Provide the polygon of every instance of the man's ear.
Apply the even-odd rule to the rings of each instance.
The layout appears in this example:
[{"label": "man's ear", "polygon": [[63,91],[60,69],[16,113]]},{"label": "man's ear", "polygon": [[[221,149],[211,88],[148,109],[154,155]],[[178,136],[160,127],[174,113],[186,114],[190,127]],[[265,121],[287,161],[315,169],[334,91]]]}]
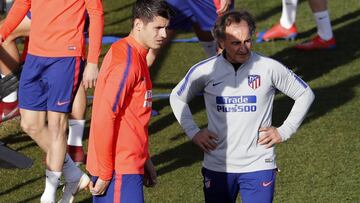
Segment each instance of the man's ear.
[{"label": "man's ear", "polygon": [[224,44],[225,40],[221,39],[218,40],[218,44],[222,50],[223,48],[224,50]]},{"label": "man's ear", "polygon": [[138,18],[134,20],[134,28],[136,31],[140,31],[143,27],[144,24],[142,20]]}]

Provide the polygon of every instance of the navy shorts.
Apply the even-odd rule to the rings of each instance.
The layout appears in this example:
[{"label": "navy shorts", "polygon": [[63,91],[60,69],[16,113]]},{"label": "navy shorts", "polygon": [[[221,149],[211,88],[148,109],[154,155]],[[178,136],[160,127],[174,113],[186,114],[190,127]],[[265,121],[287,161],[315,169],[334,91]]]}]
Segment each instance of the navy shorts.
[{"label": "navy shorts", "polygon": [[[110,203],[108,202],[115,203],[144,203],[143,184],[143,174],[117,174],[119,175],[114,174],[109,186],[106,191],[103,195],[99,195],[93,196],[93,203]],[[92,177],[92,182],[95,184],[98,177]]]},{"label": "navy shorts", "polygon": [[213,0],[166,0],[166,1],[176,13],[176,15],[170,19],[169,29],[176,29],[187,30],[185,31],[191,30],[193,23],[198,23],[200,27],[203,31],[210,31],[213,27],[218,16],[217,11],[217,6]]},{"label": "navy shorts", "polygon": [[29,10],[26,15],[31,21],[31,12]]},{"label": "navy shorts", "polygon": [[209,170],[205,168],[202,168],[203,182],[203,189],[206,203],[216,203],[220,202],[227,203],[235,203],[237,196],[240,190],[241,199],[243,203],[271,203],[273,199],[274,194],[275,182],[277,171],[276,169],[258,171],[254,172],[244,173],[234,173],[218,172]]},{"label": "navy shorts", "polygon": [[84,62],[81,57],[41,57],[28,54],[21,74],[19,86],[19,107],[23,109],[38,111],[49,111],[62,112],[66,113],[71,111],[73,101],[82,79],[82,75],[84,68]]}]

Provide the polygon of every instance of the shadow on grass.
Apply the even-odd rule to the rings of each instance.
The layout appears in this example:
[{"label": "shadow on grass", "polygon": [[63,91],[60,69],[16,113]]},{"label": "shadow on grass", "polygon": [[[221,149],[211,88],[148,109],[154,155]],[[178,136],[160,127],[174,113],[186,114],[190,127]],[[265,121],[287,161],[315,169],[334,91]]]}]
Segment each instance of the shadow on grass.
[{"label": "shadow on grass", "polygon": [[1,141],[5,143],[10,144],[25,142],[31,141],[31,138],[28,136],[23,134],[25,133],[21,132],[15,134],[9,135],[1,139],[0,140]]},{"label": "shadow on grass", "polygon": [[[303,52],[296,50],[292,48],[287,48],[271,56],[273,58],[278,60],[288,66],[292,68],[296,68],[295,73],[300,76],[306,81],[310,81],[322,76],[334,69],[338,67],[349,63],[356,59],[360,56],[360,47],[358,46],[360,43],[360,38],[357,33],[360,33],[360,19],[355,21],[334,31],[337,41],[337,48],[330,50],[320,50],[308,52]],[[354,13],[360,14],[360,10]],[[349,15],[352,16],[353,14]]]},{"label": "shadow on grass", "polygon": [[[356,11],[346,14],[336,19],[331,21],[332,28],[333,27],[337,25],[345,22],[348,21],[352,20],[360,16],[360,10],[356,10]],[[309,38],[309,37],[317,32],[317,28],[314,20],[314,27],[306,31],[298,33],[297,38],[298,39],[300,39]],[[339,36],[336,32],[335,35],[335,36],[337,40],[343,36]],[[338,43],[339,45],[339,40]],[[340,29],[342,29],[341,27]]]},{"label": "shadow on grass", "polygon": [[[5,137],[0,140],[1,141],[5,143],[7,145],[16,144],[16,146],[12,146],[11,148],[12,148],[16,151],[21,151],[28,148],[35,147],[37,146],[35,142],[32,141],[31,137],[27,135],[22,132],[14,134],[12,134]],[[18,145],[21,143],[26,143],[25,145],[21,146]]]},{"label": "shadow on grass", "polygon": [[160,71],[164,66],[164,62],[167,55],[168,51],[169,53],[170,47],[174,44],[170,42],[171,43],[166,44],[165,46],[161,48],[161,52],[158,54],[154,63],[150,68],[150,72],[151,80],[154,81],[156,80],[157,76]]},{"label": "shadow on grass", "polygon": [[[171,113],[168,114],[164,116],[163,116],[152,123],[149,127],[149,134],[151,135],[156,133],[166,128],[175,122],[177,122],[175,116]],[[198,96],[191,101],[189,105],[191,108],[192,113],[194,114],[204,109],[204,102],[203,97]],[[169,105],[169,100],[167,99],[162,99],[164,100],[160,100],[153,102],[153,109],[158,110],[159,110],[164,107]]]},{"label": "shadow on grass", "polygon": [[91,203],[92,202],[92,198],[88,198],[86,199],[78,202],[81,203]]},{"label": "shadow on grass", "polygon": [[[355,91],[352,89],[360,84],[360,75],[355,75],[335,85],[322,88],[317,88],[313,90],[315,94],[315,100],[309,112],[307,117],[303,123],[309,122],[320,117],[334,109],[344,105],[355,97]],[[274,102],[273,125],[277,126],[281,125],[286,118],[294,102],[290,98],[286,97],[282,97]]]},{"label": "shadow on grass", "polygon": [[17,185],[10,187],[12,188],[7,189],[4,191],[0,192],[0,196],[5,195],[14,191],[19,190],[23,187],[27,187],[26,186],[35,182],[39,180],[44,177],[43,174],[42,176],[38,176],[31,179],[25,182],[17,184]]},{"label": "shadow on grass", "polygon": [[42,194],[38,194],[38,195],[33,196],[20,201],[17,203],[27,203],[31,201],[39,200],[40,199]]},{"label": "shadow on grass", "polygon": [[189,141],[175,147],[167,150],[164,152],[157,155],[152,156],[152,160],[153,160],[155,166],[160,165],[162,165],[157,171],[158,176],[160,176],[177,169],[184,167],[191,166],[191,165],[200,161],[203,159],[203,154],[200,149],[191,142]]},{"label": "shadow on grass", "polygon": [[153,90],[154,88],[163,89],[172,89],[178,84],[174,83],[153,83]]}]

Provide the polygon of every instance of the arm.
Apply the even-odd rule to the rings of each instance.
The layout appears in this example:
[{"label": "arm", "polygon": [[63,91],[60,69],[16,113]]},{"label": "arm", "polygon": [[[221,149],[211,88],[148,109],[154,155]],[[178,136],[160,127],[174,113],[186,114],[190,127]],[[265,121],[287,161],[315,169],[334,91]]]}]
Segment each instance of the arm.
[{"label": "arm", "polygon": [[90,22],[89,29],[89,47],[87,60],[87,64],[84,71],[83,79],[83,83],[86,88],[90,88],[95,87],[96,81],[98,74],[98,60],[101,50],[102,39],[104,23],[103,8],[100,0],[85,0],[86,9],[89,15]]},{"label": "arm", "polygon": [[297,130],[305,118],[306,115],[312,103],[315,98],[315,96],[310,87],[308,87],[303,94],[295,99],[295,102],[288,116],[284,122],[278,129],[279,132],[283,141],[284,141],[290,138],[292,134],[294,134]]},{"label": "arm", "polygon": [[304,119],[315,97],[310,87],[301,79],[291,71],[283,66],[279,62],[272,72],[272,80],[275,87],[288,96],[295,100],[294,104],[288,116],[281,126],[277,128],[273,127],[259,128],[260,136],[258,143],[264,145],[268,148],[275,144],[282,142],[290,138],[292,134],[296,132],[299,127]]},{"label": "arm", "polygon": [[201,67],[196,68],[196,66],[189,71],[185,77],[173,90],[170,96],[170,104],[172,108],[174,114],[183,129],[190,139],[204,151],[204,152],[209,153],[211,150],[215,149],[217,145],[215,141],[218,138],[215,134],[206,129],[200,130],[196,123],[194,121],[188,104],[198,93],[204,89],[206,81],[205,75],[200,72]]},{"label": "arm", "polygon": [[221,15],[230,9],[231,3],[232,5],[232,0],[220,0],[220,7],[216,12],[220,15]]},{"label": "arm", "polygon": [[147,187],[154,187],[157,183],[157,176],[155,168],[150,158],[146,161],[144,168],[144,173],[143,184]]},{"label": "arm", "polygon": [[98,60],[101,50],[102,38],[104,26],[104,22],[103,9],[102,4],[100,0],[86,0],[85,3],[86,9],[88,13],[90,22],[89,27],[89,47],[87,60],[89,63],[98,64]]},{"label": "arm", "polygon": [[121,114],[126,95],[130,92],[133,87],[134,80],[134,72],[132,71],[131,64],[127,59],[126,54],[120,55],[121,50],[111,48],[105,58],[102,67],[101,66],[102,71],[100,75],[98,85],[95,91],[94,98],[92,119],[92,123],[94,123],[91,136],[94,136],[94,147],[97,159],[99,171],[99,179],[104,180],[111,180],[114,168],[115,148],[118,132],[114,131],[115,127],[119,121],[119,117]]},{"label": "arm", "polygon": [[8,14],[0,30],[0,43],[4,41],[10,34],[21,22],[29,10],[31,6],[31,4],[30,0],[16,0],[13,5]]},{"label": "arm", "polygon": [[197,125],[194,121],[188,103],[200,92],[204,89],[205,85],[205,81],[204,79],[205,75],[201,74],[200,67],[193,66],[186,75],[178,84],[172,91],[170,95],[170,104],[173,112],[176,118],[183,129],[190,139],[192,139],[196,133],[200,131]]},{"label": "arm", "polygon": [[266,145],[266,148],[269,148],[276,144],[280,143],[290,138],[292,134],[296,132],[299,127],[304,119],[315,97],[311,89],[308,87],[302,95],[295,99],[295,102],[288,116],[284,122],[279,128],[271,127],[259,128],[260,135],[260,139],[259,137],[258,143],[262,145]]}]

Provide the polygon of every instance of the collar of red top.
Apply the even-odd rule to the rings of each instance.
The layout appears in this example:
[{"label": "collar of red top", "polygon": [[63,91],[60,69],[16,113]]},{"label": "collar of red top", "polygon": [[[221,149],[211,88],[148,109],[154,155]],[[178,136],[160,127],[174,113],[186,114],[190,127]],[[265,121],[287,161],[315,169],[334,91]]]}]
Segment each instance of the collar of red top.
[{"label": "collar of red top", "polygon": [[130,36],[126,37],[126,41],[132,46],[144,57],[146,57],[147,54],[149,50],[143,46],[138,43],[133,37],[129,35]]}]

